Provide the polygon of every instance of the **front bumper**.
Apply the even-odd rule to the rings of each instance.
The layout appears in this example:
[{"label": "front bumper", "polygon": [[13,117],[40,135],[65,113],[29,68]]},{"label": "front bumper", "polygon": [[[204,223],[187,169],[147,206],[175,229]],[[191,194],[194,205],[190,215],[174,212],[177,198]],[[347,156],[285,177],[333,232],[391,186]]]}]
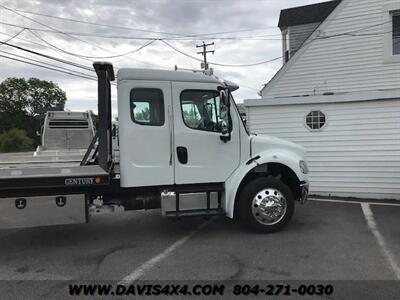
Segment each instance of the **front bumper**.
[{"label": "front bumper", "polygon": [[308,201],[309,187],[309,183],[307,182],[301,182],[300,187],[300,197],[299,201],[302,205],[303,204]]}]

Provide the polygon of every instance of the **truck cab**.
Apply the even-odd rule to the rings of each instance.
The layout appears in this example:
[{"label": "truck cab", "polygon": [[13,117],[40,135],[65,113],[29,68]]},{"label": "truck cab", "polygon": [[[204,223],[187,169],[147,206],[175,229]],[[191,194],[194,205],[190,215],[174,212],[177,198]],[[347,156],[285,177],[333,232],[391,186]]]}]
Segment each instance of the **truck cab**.
[{"label": "truck cab", "polygon": [[[222,187],[221,208],[229,218],[237,217],[242,219],[245,224],[259,231],[273,231],[282,227],[291,217],[294,207],[294,200],[305,201],[308,190],[307,168],[304,149],[300,146],[277,138],[249,134],[243,123],[230,91],[235,88],[231,83],[203,73],[140,69],[120,69],[117,75],[121,188],[153,186],[191,186],[194,192],[197,187]],[[161,200],[161,206],[166,205],[170,197]]]}]

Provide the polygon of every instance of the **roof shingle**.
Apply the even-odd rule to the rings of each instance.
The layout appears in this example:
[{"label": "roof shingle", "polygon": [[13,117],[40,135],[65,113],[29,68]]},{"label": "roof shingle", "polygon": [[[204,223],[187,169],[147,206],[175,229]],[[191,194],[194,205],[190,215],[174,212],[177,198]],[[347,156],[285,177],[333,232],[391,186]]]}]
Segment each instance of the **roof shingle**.
[{"label": "roof shingle", "polygon": [[278,27],[282,29],[291,26],[313,23],[320,23],[324,21],[328,17],[341,1],[342,0],[335,0],[333,1],[323,2],[305,6],[297,7],[281,10],[279,22]]}]

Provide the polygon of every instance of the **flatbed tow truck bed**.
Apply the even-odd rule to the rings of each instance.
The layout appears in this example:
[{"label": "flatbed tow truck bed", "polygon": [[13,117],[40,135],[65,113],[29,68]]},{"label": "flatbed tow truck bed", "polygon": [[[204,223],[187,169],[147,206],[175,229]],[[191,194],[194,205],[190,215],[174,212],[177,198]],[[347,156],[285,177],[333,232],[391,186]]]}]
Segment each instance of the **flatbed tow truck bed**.
[{"label": "flatbed tow truck bed", "polygon": [[57,193],[57,189],[72,188],[80,190],[91,186],[101,186],[108,185],[110,181],[109,177],[109,173],[104,170],[98,165],[74,166],[60,166],[36,167],[33,165],[32,167],[16,168],[0,169],[0,193],[5,194],[13,194],[16,192],[28,195],[30,194],[34,194],[36,189],[50,189]]},{"label": "flatbed tow truck bed", "polygon": [[60,159],[54,159],[52,156],[50,159],[46,158],[37,159],[35,156],[34,159],[30,160],[25,159],[21,160],[17,158],[8,161],[0,160],[0,170],[13,169],[39,168],[45,168],[64,167],[68,167],[79,166],[82,159],[78,160]]},{"label": "flatbed tow truck bed", "polygon": [[0,228],[4,229],[11,228],[19,228],[63,224],[69,224],[86,223],[89,219],[89,209],[90,195],[96,194],[100,189],[109,189],[110,179],[109,173],[104,170],[98,165],[88,165],[80,166],[75,164],[74,166],[61,165],[42,167],[38,167],[34,165],[21,168],[16,168],[0,169],[0,211],[2,211],[0,218]]},{"label": "flatbed tow truck bed", "polygon": [[[59,204],[58,200],[63,199],[67,204],[70,196],[80,194],[80,201],[87,202],[89,201],[88,197],[97,197],[98,191],[111,190],[110,184],[115,164],[112,158],[111,121],[111,95],[110,91],[111,87],[110,81],[115,79],[112,67],[101,63],[94,67],[99,77],[98,85],[99,91],[98,112],[102,117],[100,121],[98,132],[93,138],[84,156],[78,161],[71,160],[68,155],[61,165],[57,160],[45,161],[49,158],[38,156],[28,162],[23,159],[21,165],[15,164],[10,168],[0,168],[0,202],[6,202],[10,205],[15,202],[14,207],[18,207],[19,203],[24,202],[28,203],[41,200],[39,199],[29,199],[41,195],[45,195],[44,201],[55,201]],[[25,211],[25,207],[21,205],[21,209]],[[119,181],[113,183],[119,184]]]}]

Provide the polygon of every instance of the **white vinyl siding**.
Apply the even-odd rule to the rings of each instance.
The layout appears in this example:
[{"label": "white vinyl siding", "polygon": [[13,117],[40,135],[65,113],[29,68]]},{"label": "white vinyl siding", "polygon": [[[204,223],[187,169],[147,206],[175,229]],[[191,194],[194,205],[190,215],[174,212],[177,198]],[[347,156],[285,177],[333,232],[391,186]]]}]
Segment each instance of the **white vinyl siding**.
[{"label": "white vinyl siding", "polygon": [[[311,194],[346,197],[389,199],[400,199],[400,99],[396,100],[383,100],[341,103],[261,106],[248,106],[248,124],[251,132],[271,135],[286,139],[306,147],[310,172]],[[327,123],[320,131],[309,131],[305,124],[305,116],[311,111],[319,110],[326,115]]]},{"label": "white vinyl siding", "polygon": [[290,52],[291,57],[300,47],[305,41],[315,30],[319,25],[321,23],[313,23],[309,24],[306,24],[294,26],[290,26],[288,29],[289,38]]},{"label": "white vinyl siding", "polygon": [[316,95],[331,92],[335,93],[369,91],[399,88],[400,76],[400,62],[386,63],[383,54],[385,45],[383,32],[392,31],[392,24],[384,21],[384,15],[390,15],[390,11],[383,11],[386,4],[397,3],[397,1],[387,0],[363,0],[361,4],[359,0],[343,0],[336,9],[316,31],[313,36],[318,33],[323,36],[330,36],[357,30],[365,36],[353,36],[347,35],[325,39],[316,39],[297,52],[295,56],[289,62],[262,91],[262,97],[286,97],[302,95]]}]

